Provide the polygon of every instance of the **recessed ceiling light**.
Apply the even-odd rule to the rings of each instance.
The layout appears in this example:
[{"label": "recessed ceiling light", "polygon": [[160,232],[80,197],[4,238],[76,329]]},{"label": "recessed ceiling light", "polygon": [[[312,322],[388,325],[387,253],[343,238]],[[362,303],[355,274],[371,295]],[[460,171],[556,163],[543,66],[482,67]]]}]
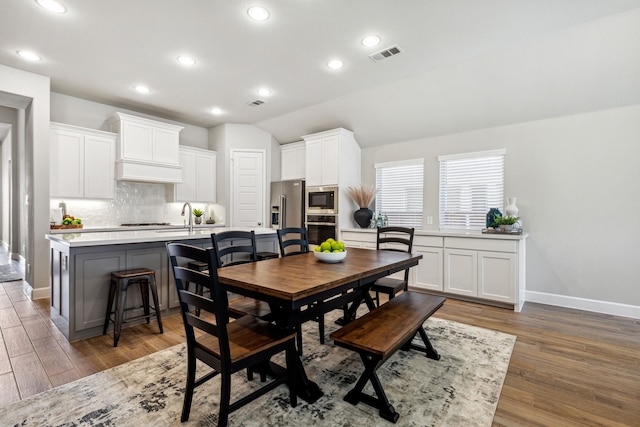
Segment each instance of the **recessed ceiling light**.
[{"label": "recessed ceiling light", "polygon": [[342,61],[337,59],[330,60],[327,64],[328,67],[335,70],[342,68],[343,66],[344,65]]},{"label": "recessed ceiling light", "polygon": [[67,10],[65,6],[59,2],[55,0],[36,0],[37,3],[42,7],[46,9],[51,12],[61,14],[66,12]]},{"label": "recessed ceiling light", "polygon": [[213,107],[215,108],[211,108],[210,112],[215,115],[221,115],[223,113],[222,109],[221,109],[217,107]]},{"label": "recessed ceiling light", "polygon": [[247,12],[250,17],[256,21],[265,21],[269,18],[270,14],[269,13],[265,8],[258,6],[253,6],[248,9]]},{"label": "recessed ceiling light", "polygon": [[192,66],[196,64],[196,60],[194,58],[187,56],[181,56],[177,57],[177,60],[180,64],[188,66]]},{"label": "recessed ceiling light", "polygon": [[141,94],[147,94],[151,91],[150,90],[147,86],[142,85],[138,85],[134,87],[136,91]]},{"label": "recessed ceiling light", "polygon": [[40,61],[42,58],[34,52],[22,50],[19,50],[15,52],[23,58],[30,61]]},{"label": "recessed ceiling light", "polygon": [[262,88],[258,89],[257,93],[262,96],[268,96],[272,94],[272,91],[268,88]]},{"label": "recessed ceiling light", "polygon": [[379,36],[373,35],[369,35],[371,36],[364,37],[361,42],[363,46],[368,47],[372,47],[377,45],[381,43],[381,39]]}]

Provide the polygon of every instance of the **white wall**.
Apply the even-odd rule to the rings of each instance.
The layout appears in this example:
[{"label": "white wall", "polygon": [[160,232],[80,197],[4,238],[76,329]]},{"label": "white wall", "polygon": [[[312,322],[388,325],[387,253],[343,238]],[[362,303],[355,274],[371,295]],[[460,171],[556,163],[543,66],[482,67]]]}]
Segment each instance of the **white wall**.
[{"label": "white wall", "polygon": [[638,313],[640,308],[640,264],[636,245],[640,242],[640,223],[637,219],[640,206],[640,105],[525,123],[433,138],[417,140],[362,150],[364,183],[375,183],[374,163],[425,157],[425,216],[433,216],[437,228],[438,208],[438,155],[506,148],[505,169],[505,196],[517,196],[520,217],[528,234],[526,275],[528,296],[553,303],[554,296],[565,296],[577,306],[585,299],[607,303],[629,305]]},{"label": "white wall", "polygon": [[27,200],[23,200],[24,204],[21,208],[25,213],[20,215],[20,219],[26,217],[28,229],[26,239],[28,246],[27,263],[31,265],[31,271],[27,271],[26,278],[33,288],[33,298],[49,296],[49,245],[44,237],[49,227],[49,152],[50,78],[0,65],[0,91],[22,97],[32,99],[26,111],[24,125],[27,148],[24,153],[30,155],[28,169],[34,171],[33,176],[27,178],[26,194]]},{"label": "white wall", "polygon": [[180,144],[183,145],[207,149],[208,147],[208,136],[207,129],[202,127],[187,124],[166,119],[130,110],[57,93],[51,92],[51,121],[105,131],[110,131],[109,122],[116,112],[120,112],[159,121],[184,127],[180,133]]}]

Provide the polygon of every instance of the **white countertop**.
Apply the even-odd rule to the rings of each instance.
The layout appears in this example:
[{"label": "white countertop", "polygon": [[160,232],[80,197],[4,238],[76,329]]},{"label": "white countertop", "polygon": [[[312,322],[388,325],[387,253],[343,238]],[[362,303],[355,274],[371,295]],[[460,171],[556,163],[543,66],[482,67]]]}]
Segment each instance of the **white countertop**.
[{"label": "white countertop", "polygon": [[[210,237],[211,233],[216,233],[233,230],[239,230],[250,231],[250,228],[228,227],[195,227],[193,233],[184,228],[165,228],[164,229],[148,229],[131,231],[129,227],[121,227],[126,229],[126,231],[88,232],[78,233],[67,233],[47,234],[45,239],[73,247],[79,247],[113,245],[134,243],[163,242],[178,240],[205,239]],[[256,236],[277,233],[273,228],[254,228]]]},{"label": "white countertop", "polygon": [[[51,229],[49,234],[87,233],[94,232],[104,232],[127,231],[137,231],[152,230],[171,229],[180,230],[185,229],[185,226],[181,224],[171,224],[169,225],[132,226],[104,226],[100,227],[84,226],[78,229],[71,228],[67,229]],[[205,229],[225,227],[225,223],[217,223],[213,224],[205,224],[193,225],[194,230],[197,229]]]},{"label": "white countertop", "polygon": [[[508,240],[520,240],[528,238],[528,233],[517,234],[495,233],[483,233],[480,231],[446,230],[418,230],[416,229],[414,234],[418,236],[456,237],[471,238],[493,239]],[[378,229],[362,228],[343,228],[341,232],[355,232],[376,234]]]}]

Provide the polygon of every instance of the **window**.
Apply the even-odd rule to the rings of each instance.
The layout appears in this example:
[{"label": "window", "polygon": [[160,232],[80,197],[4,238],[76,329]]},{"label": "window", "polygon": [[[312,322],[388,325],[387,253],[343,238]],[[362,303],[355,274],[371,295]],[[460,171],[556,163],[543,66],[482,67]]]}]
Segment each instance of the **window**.
[{"label": "window", "polygon": [[389,225],[394,226],[399,226],[421,228],[423,221],[423,198],[424,164],[423,158],[405,161],[375,164],[376,172],[376,186],[377,190],[375,206],[376,211],[387,216]]},{"label": "window", "polygon": [[486,227],[486,215],[490,208],[497,208],[502,210],[503,202],[504,160],[505,150],[490,151],[455,155],[439,156],[440,168],[440,192],[439,196],[440,218],[440,229],[459,229],[478,230]]}]

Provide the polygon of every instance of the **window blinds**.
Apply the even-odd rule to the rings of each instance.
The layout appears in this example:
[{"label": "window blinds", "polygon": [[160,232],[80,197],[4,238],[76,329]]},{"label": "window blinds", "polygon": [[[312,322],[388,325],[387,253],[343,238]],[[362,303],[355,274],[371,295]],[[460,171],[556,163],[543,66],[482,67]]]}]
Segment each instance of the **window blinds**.
[{"label": "window blinds", "polygon": [[505,150],[495,150],[491,151],[449,156],[440,156],[440,187],[439,191],[440,223],[440,229],[460,229],[477,230],[486,227],[486,215],[490,208],[497,208],[502,210],[503,204],[504,160]]},{"label": "window blinds", "polygon": [[423,220],[423,205],[424,159],[416,159],[399,162],[381,163],[375,164],[376,174],[376,186],[377,190],[375,208],[377,212],[387,216],[389,226],[398,226],[422,228]]}]

